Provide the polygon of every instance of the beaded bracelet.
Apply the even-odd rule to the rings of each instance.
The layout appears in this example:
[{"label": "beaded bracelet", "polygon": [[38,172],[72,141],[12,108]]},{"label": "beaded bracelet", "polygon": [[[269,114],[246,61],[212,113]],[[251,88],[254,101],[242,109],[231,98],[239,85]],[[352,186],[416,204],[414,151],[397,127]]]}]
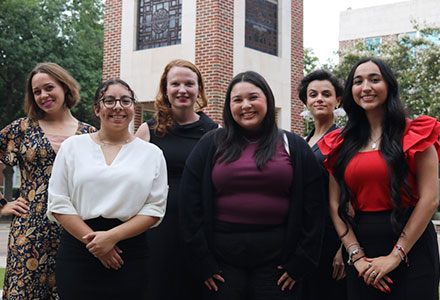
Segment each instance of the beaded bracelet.
[{"label": "beaded bracelet", "polygon": [[398,251],[399,255],[400,256],[402,261],[404,261],[407,265],[408,267],[409,265],[409,260],[407,255],[404,249],[401,245],[396,244],[395,247]]}]

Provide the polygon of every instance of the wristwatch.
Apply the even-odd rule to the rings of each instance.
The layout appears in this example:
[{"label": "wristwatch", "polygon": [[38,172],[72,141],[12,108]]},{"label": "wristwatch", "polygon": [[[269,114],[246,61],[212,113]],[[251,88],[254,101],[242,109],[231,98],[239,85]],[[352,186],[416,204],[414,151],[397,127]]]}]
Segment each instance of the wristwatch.
[{"label": "wristwatch", "polygon": [[0,208],[3,208],[8,202],[3,198],[1,198],[0,201]]}]

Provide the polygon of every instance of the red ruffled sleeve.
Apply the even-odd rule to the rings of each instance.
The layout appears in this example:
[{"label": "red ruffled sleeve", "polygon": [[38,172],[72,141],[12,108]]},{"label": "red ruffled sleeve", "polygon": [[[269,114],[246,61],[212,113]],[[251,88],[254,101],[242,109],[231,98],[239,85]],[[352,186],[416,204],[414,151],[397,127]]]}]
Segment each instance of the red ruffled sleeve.
[{"label": "red ruffled sleeve", "polygon": [[415,173],[416,169],[415,163],[414,159],[417,152],[422,152],[432,145],[434,145],[436,149],[440,161],[440,145],[439,141],[440,127],[440,122],[437,121],[437,119],[427,116],[422,116],[414,120],[408,120],[407,123],[402,142],[404,154],[408,164],[411,172]]},{"label": "red ruffled sleeve", "polygon": [[338,129],[331,132],[324,136],[325,137],[318,142],[318,146],[322,154],[327,157],[324,161],[323,163],[325,168],[332,174],[333,174],[332,169],[337,156],[335,152],[343,142],[343,137],[340,135],[341,129]]}]

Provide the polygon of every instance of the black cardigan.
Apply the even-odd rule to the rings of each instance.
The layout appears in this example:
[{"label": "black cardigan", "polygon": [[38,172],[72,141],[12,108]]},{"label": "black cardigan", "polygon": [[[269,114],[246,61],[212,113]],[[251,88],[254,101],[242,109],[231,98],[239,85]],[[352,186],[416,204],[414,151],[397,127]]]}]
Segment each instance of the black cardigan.
[{"label": "black cardigan", "polygon": [[[320,168],[310,147],[301,137],[286,131],[290,152],[290,156],[293,168],[293,180],[291,188],[291,198],[288,215],[285,245],[283,251],[283,257],[282,266],[294,280],[298,280],[315,269],[318,265],[324,227],[324,202]],[[183,238],[189,260],[200,280],[204,281],[220,271],[215,258],[211,250],[213,246],[213,235],[215,190],[213,186],[211,175],[215,162],[214,155],[216,150],[215,135],[221,128],[208,133],[201,139],[187,159],[180,187],[179,209],[181,210]]]}]

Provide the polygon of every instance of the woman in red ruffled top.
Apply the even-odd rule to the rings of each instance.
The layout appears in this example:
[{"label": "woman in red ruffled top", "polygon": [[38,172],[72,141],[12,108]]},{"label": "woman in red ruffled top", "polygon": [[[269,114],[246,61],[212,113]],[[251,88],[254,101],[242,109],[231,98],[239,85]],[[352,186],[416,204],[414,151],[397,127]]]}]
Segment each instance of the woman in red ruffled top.
[{"label": "woman in red ruffled top", "polygon": [[330,173],[330,212],[337,231],[346,249],[348,299],[438,299],[439,270],[440,266],[436,233],[430,220],[439,205],[438,166],[440,151],[439,137],[440,123],[434,118],[423,116],[411,121],[406,118],[404,108],[399,98],[398,85],[392,70],[384,61],[374,58],[362,59],[354,65],[347,79],[343,96],[342,104],[349,118],[345,128],[331,132],[318,144],[322,153],[328,156],[325,164]]}]

